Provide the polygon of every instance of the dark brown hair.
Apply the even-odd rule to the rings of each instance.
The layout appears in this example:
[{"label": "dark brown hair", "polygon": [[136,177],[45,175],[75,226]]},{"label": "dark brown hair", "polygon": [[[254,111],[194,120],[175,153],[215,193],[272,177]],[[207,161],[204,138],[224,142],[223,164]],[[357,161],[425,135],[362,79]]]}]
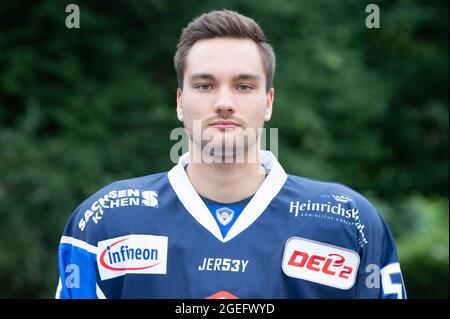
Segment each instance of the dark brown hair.
[{"label": "dark brown hair", "polygon": [[260,51],[262,58],[266,75],[266,91],[273,87],[273,81],[275,70],[275,54],[273,49],[266,39],[261,27],[252,19],[230,10],[215,10],[201,15],[190,22],[183,30],[177,46],[177,50],[174,59],[174,65],[177,73],[178,87],[182,89],[183,85],[185,67],[187,54],[196,41],[203,39],[208,39],[222,37],[249,39],[253,40],[257,45]]}]

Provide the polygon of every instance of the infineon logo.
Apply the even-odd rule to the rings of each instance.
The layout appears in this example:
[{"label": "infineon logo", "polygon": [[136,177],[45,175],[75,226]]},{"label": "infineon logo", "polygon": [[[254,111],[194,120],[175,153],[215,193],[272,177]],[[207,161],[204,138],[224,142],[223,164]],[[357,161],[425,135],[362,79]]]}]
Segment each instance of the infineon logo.
[{"label": "infineon logo", "polygon": [[99,242],[98,247],[97,260],[100,276],[102,280],[110,279],[130,273],[135,274],[166,274],[167,262],[168,237],[164,236],[142,235],[128,235],[126,236],[118,237]]},{"label": "infineon logo", "polygon": [[340,289],[347,290],[351,288],[355,282],[360,259],[359,255],[354,251],[336,246],[297,237],[292,237],[286,242],[282,264],[282,269],[287,276],[305,280]]}]

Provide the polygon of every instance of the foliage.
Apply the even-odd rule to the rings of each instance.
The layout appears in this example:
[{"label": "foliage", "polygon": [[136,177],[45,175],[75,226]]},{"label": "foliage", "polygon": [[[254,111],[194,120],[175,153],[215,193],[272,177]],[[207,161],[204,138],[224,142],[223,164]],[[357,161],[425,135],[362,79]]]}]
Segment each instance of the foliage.
[{"label": "foliage", "polygon": [[44,1],[25,3],[8,0],[0,3],[0,271],[1,297],[52,297],[57,283],[56,254],[59,237],[69,213],[84,199],[110,181],[168,170],[171,166],[169,151],[174,142],[169,139],[171,129],[180,125],[175,116],[176,79],[172,61],[180,31],[193,17],[213,9],[229,8],[251,16],[263,26],[277,53],[276,93],[274,115],[269,127],[279,128],[279,159],[289,173],[344,183],[368,196],[386,217],[395,236],[409,297],[448,297],[448,209],[448,2],[417,0],[377,1],[381,9],[381,29],[367,29],[364,24],[366,3],[359,1],[236,0],[196,1],[113,1],[103,4],[92,1],[77,1],[81,12],[81,29],[66,29],[65,24],[67,1]]}]

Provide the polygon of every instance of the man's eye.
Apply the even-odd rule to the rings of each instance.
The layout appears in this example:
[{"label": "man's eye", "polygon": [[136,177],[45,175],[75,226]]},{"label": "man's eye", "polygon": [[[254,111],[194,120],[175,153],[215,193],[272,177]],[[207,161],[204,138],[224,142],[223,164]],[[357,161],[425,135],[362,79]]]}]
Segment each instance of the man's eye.
[{"label": "man's eye", "polygon": [[199,84],[201,85],[196,85],[195,88],[197,88],[203,91],[207,91],[213,88],[212,87],[210,84]]},{"label": "man's eye", "polygon": [[238,86],[238,89],[241,91],[248,91],[252,89],[252,87],[250,85],[242,84]]}]

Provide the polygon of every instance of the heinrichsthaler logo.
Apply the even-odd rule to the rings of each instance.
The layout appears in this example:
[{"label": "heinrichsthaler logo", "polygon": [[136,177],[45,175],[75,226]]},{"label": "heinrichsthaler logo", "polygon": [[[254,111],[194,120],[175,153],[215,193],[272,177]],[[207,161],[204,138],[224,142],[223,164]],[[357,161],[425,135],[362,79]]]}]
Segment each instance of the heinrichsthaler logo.
[{"label": "heinrichsthaler logo", "polygon": [[[359,244],[361,247],[368,243],[367,239],[364,232],[365,225],[362,222],[359,215],[359,211],[350,197],[343,195],[336,195],[332,194],[331,196],[334,200],[334,202],[329,201],[323,202],[308,200],[306,202],[292,201],[290,203],[289,213],[293,213],[295,217],[301,216],[302,217],[308,217],[321,218],[340,222],[349,225],[355,225],[360,235]],[[330,198],[330,195],[323,195],[322,198]],[[317,214],[316,212],[321,213],[326,213],[324,214]]]},{"label": "heinrichsthaler logo", "polygon": [[86,210],[83,216],[78,223],[79,230],[83,231],[90,219],[96,224],[101,220],[106,209],[112,209],[120,207],[133,206],[137,206],[158,207],[158,193],[154,191],[135,189],[125,189],[121,190],[113,190],[93,202],[90,208]]},{"label": "heinrichsthaler logo", "polygon": [[129,235],[118,237],[99,242],[98,247],[97,259],[100,276],[102,280],[113,278],[124,275],[128,273],[137,274],[166,274],[168,241],[168,237],[164,236],[142,235]]}]

